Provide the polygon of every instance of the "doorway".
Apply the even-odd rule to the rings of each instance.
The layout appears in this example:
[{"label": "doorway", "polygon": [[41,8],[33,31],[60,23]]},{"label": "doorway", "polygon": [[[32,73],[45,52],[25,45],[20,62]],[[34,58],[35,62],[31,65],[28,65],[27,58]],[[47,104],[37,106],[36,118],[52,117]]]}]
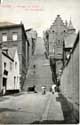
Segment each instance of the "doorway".
[{"label": "doorway", "polygon": [[7,82],[7,78],[3,78],[3,89],[2,94],[5,95],[6,93],[6,88]]}]

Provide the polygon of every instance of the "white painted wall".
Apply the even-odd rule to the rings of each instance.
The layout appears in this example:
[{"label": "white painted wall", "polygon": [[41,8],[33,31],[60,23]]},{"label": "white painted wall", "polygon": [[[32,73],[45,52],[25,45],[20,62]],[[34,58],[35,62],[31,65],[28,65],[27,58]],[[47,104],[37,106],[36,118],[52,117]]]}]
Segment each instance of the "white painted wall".
[{"label": "white painted wall", "polygon": [[[13,90],[20,89],[20,80],[19,67],[19,60],[17,50],[16,50],[14,58],[14,62],[13,62],[8,58],[6,56],[2,55],[2,73],[4,70],[4,62],[8,63],[7,64],[7,67],[6,68],[8,71],[7,84],[7,90]],[[10,61],[12,64],[12,71],[10,68]],[[15,61],[17,64],[16,69],[15,66]],[[16,79],[15,84],[14,81],[14,76]]]}]

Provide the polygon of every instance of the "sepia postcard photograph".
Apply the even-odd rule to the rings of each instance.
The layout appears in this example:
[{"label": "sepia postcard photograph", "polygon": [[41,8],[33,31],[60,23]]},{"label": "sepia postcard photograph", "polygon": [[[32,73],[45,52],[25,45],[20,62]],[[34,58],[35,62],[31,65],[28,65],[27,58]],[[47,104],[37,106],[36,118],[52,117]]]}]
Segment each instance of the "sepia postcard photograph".
[{"label": "sepia postcard photograph", "polygon": [[79,124],[79,107],[80,103],[79,98],[79,88],[80,90],[79,81],[79,70],[80,70],[79,66],[80,62],[79,58],[80,34],[80,0],[0,0],[0,125],[9,124],[29,124],[27,125],[34,124],[47,124],[45,125],[52,124],[64,124],[62,125],[69,124]]}]

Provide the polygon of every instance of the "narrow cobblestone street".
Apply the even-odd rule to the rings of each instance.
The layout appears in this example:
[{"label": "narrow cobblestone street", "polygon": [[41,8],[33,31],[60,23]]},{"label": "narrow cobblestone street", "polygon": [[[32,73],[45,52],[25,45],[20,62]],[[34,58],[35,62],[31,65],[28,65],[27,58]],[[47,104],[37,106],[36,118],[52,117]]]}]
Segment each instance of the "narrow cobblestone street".
[{"label": "narrow cobblestone street", "polygon": [[[53,94],[50,91],[49,93],[49,89],[52,84],[51,72],[48,60],[46,60],[44,54],[44,50],[43,53],[41,49],[41,51],[37,48],[44,48],[42,47],[41,47],[43,43],[40,43],[44,41],[41,41],[40,38],[37,42],[35,54],[33,58],[32,57],[32,62],[29,69],[25,85],[24,86],[24,90],[23,92],[11,95],[7,95],[2,97],[0,97],[0,123],[13,124],[24,124],[29,123],[34,124],[47,123],[45,124],[51,123],[55,124],[56,123],[68,123],[66,122],[72,123],[73,121],[71,114],[71,111],[70,111],[64,98],[56,92],[57,93]],[[32,85],[36,85],[36,89],[38,93],[28,92],[27,91],[27,87]],[[46,91],[47,91],[45,95],[42,95],[41,90],[41,86],[44,86],[42,85],[46,85],[47,89]],[[34,72],[33,65],[34,63],[36,66],[35,70]],[[68,122],[67,120],[68,118]]]},{"label": "narrow cobblestone street", "polygon": [[[24,124],[28,123],[35,124],[45,123],[47,124],[54,123],[52,124],[63,123],[73,123],[73,120],[71,115],[71,111],[70,111],[68,106],[63,97],[59,97],[57,92],[54,96],[51,92],[50,94],[48,91],[46,95],[39,94],[41,93],[36,94],[24,92],[20,94],[16,94],[9,96],[2,97],[2,100],[0,100],[0,123],[12,124]],[[62,101],[63,103],[60,102]]]},{"label": "narrow cobblestone street", "polygon": [[[38,92],[41,91],[41,86],[44,86],[44,84],[49,92],[49,88],[51,87],[52,83],[52,78],[49,62],[50,61],[46,59],[44,53],[45,49],[44,51],[44,47],[43,43],[44,43],[42,39],[40,38],[37,39],[37,40],[35,53],[33,57],[32,58],[31,64],[29,69],[25,85],[24,86],[24,90],[27,90],[28,85],[29,86],[36,85],[36,88]],[[36,67],[35,66],[35,70],[33,67],[34,63]]]}]

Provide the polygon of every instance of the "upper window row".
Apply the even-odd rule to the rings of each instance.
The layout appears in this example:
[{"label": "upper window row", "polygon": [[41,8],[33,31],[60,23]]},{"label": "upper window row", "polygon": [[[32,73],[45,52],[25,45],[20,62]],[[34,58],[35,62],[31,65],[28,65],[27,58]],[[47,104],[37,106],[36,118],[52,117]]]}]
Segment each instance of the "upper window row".
[{"label": "upper window row", "polygon": [[[15,41],[18,39],[18,34],[16,32],[12,34],[12,40]],[[2,41],[5,41],[3,42],[7,41],[7,33],[3,33],[2,36]]]}]

